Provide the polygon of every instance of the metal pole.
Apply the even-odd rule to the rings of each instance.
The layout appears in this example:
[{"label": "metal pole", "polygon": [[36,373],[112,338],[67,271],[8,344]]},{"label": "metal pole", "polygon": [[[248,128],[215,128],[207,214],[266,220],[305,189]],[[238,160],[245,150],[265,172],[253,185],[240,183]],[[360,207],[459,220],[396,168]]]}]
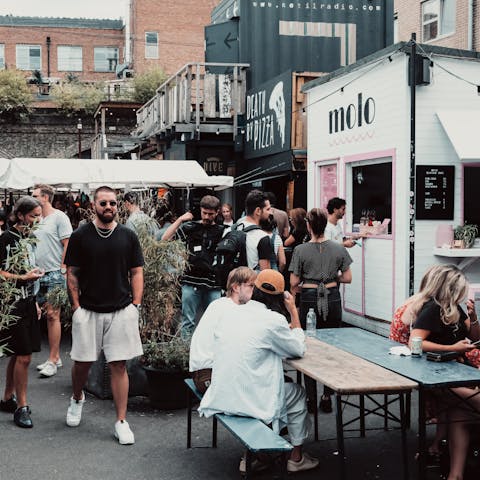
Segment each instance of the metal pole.
[{"label": "metal pole", "polygon": [[81,119],[78,119],[77,127],[78,135],[78,158],[81,159],[82,155],[81,135],[83,125],[82,127],[82,124]]},{"label": "metal pole", "polygon": [[414,295],[415,252],[415,214],[416,192],[416,160],[415,143],[416,139],[415,134],[416,125],[415,121],[416,113],[416,34],[412,33],[410,44],[411,48],[410,53],[409,65],[410,75],[410,160],[410,190],[409,195],[410,199],[409,208],[409,296]]}]

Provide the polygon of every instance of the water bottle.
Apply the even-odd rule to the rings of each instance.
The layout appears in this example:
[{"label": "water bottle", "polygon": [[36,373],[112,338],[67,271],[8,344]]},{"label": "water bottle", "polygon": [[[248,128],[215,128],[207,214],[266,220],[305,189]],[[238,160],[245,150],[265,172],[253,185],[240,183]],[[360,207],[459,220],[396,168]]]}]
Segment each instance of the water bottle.
[{"label": "water bottle", "polygon": [[316,337],[316,315],[313,308],[310,308],[308,314],[307,312],[306,321],[306,335],[312,337]]}]

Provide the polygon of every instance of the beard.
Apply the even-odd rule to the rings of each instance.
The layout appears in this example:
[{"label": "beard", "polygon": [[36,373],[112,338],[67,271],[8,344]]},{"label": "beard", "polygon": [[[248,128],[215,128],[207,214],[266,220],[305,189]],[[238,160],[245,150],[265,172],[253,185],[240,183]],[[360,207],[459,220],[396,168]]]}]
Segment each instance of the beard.
[{"label": "beard", "polygon": [[116,214],[112,211],[105,211],[102,213],[96,211],[96,215],[100,221],[104,224],[108,224],[113,222],[115,218]]}]

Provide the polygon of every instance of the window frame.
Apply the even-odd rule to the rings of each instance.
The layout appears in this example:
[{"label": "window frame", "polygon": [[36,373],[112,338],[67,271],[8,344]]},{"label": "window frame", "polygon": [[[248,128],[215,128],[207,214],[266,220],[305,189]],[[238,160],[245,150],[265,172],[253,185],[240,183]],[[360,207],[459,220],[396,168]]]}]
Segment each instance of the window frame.
[{"label": "window frame", "polygon": [[[421,3],[421,32],[422,42],[427,43],[435,41],[455,33],[456,27],[456,0],[427,0]],[[435,18],[424,20],[424,10],[427,5],[433,5],[437,5]],[[425,27],[434,23],[437,23],[437,35],[428,39],[425,39]],[[443,31],[446,29],[445,20],[445,10],[449,10],[453,15],[452,27],[447,31]],[[451,8],[447,9],[446,6],[447,2],[451,2],[454,4],[449,6]]]},{"label": "window frame", "polygon": [[[146,31],[145,34],[145,59],[158,59],[159,57],[159,36],[158,32],[154,31]],[[146,40],[148,35],[155,35],[156,37],[156,43],[150,43]],[[155,54],[151,54],[147,53],[151,50],[154,50]]]},{"label": "window frame", "polygon": [[[23,71],[37,71],[35,70],[41,71],[42,67],[42,46],[38,44],[16,44],[16,69]],[[25,68],[21,65],[19,65],[19,49],[26,49],[28,48],[28,61],[29,63],[28,68]],[[38,66],[31,66],[31,58],[38,58],[31,56],[31,48],[38,48],[39,52],[39,62]]]},{"label": "window frame", "polygon": [[[94,72],[103,73],[115,73],[116,69],[116,67],[119,63],[120,53],[120,47],[116,46],[95,46],[94,49]],[[107,69],[99,68],[97,65],[96,52],[101,49],[106,50],[115,50],[116,52],[116,59],[115,57],[116,62],[112,69]],[[104,61],[108,61],[109,60],[108,56]]]},{"label": "window frame", "polygon": [[[80,45],[57,45],[57,70],[63,72],[82,72],[83,70],[83,47]],[[64,49],[66,48],[71,49],[75,49],[80,50],[80,67],[79,69],[75,68],[61,68],[64,66],[61,66],[60,61],[60,49]],[[66,60],[62,60],[63,62]]]},{"label": "window frame", "polygon": [[0,43],[0,70],[6,69],[5,68],[5,45],[4,43]]}]

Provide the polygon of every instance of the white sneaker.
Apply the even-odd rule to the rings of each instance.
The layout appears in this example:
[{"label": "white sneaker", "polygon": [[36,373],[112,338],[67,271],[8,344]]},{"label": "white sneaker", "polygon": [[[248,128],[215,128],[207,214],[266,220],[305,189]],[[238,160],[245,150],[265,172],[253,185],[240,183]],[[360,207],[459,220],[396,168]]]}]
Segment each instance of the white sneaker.
[{"label": "white sneaker", "polygon": [[121,445],[127,445],[135,443],[134,435],[129,426],[128,422],[124,420],[115,422],[115,430],[114,435],[118,440]]},{"label": "white sneaker", "polygon": [[[46,361],[36,366],[36,369],[40,371],[41,370],[43,370],[46,366],[48,362],[49,364],[49,360]],[[57,362],[55,362],[56,367],[61,368],[59,367],[63,367],[63,363],[61,359],[59,358]]]},{"label": "white sneaker", "polygon": [[40,376],[45,377],[50,377],[56,374],[57,372],[57,365],[51,361],[47,361],[46,363],[45,361],[45,367],[39,372]]},{"label": "white sneaker", "polygon": [[72,396],[70,400],[70,405],[68,408],[66,418],[66,424],[71,427],[75,427],[79,425],[81,420],[82,411],[83,405],[85,402],[85,395],[82,391],[82,400],[75,400]]}]

